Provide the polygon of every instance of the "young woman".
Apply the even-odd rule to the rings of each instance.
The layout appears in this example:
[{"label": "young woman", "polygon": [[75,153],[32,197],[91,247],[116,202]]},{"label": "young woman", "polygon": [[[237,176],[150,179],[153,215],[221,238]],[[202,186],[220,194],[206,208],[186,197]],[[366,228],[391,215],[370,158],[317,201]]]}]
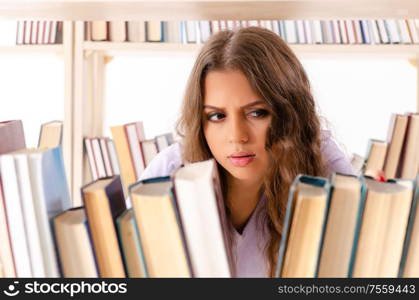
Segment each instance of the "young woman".
[{"label": "young woman", "polygon": [[279,36],[268,30],[255,27],[250,27],[234,31],[223,31],[216,34],[204,45],[196,61],[187,84],[182,111],[177,128],[182,140],[159,153],[144,172],[141,179],[168,175],[184,162],[195,162],[214,158],[218,163],[227,212],[233,227],[233,250],[236,262],[236,277],[273,277],[275,270],[289,187],[296,175],[303,174],[318,176],[327,176],[333,172],[352,174],[352,167],[344,155],[340,152],[327,131],[322,131],[307,76],[302,66],[292,51]]}]

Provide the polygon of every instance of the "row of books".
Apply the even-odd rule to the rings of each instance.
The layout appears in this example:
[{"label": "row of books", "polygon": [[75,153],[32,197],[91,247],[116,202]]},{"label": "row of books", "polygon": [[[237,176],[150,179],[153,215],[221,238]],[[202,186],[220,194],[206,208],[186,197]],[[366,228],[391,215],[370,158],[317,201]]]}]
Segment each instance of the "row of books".
[{"label": "row of books", "polygon": [[133,207],[127,207],[120,175],[101,178],[89,183],[81,188],[83,207],[72,208],[65,176],[61,147],[25,149],[22,121],[7,121],[0,125],[0,141],[3,141],[0,156],[0,251],[0,276],[5,277],[146,277],[232,277],[231,257],[226,234],[227,224],[215,160],[202,162],[179,168],[173,176],[136,182],[130,186],[129,191]]},{"label": "row of books", "polygon": [[223,20],[199,21],[115,21],[108,22],[102,21],[86,22],[85,38],[89,41],[140,42],[194,43],[203,43],[213,34],[221,30],[253,26],[257,26],[266,28],[281,36],[285,41],[291,44],[419,44],[419,19],[384,19],[368,20],[255,20],[245,21]]},{"label": "row of books", "polygon": [[419,277],[419,205],[419,113],[407,113],[405,114],[393,114],[390,122],[386,141],[370,140],[365,161],[359,165],[361,173],[358,177],[336,173],[330,181],[321,177],[300,176],[296,178],[290,190],[289,199],[280,250],[277,276],[284,277]]},{"label": "row of books", "polygon": [[[129,184],[128,194],[124,194],[124,186],[118,174],[98,179],[82,187],[83,206],[71,209],[60,147],[26,150],[21,122],[3,122],[0,128],[0,141],[9,141],[0,145],[0,238],[0,256],[1,274],[6,277],[205,277],[234,277],[228,220],[225,214],[216,161],[212,160],[188,164],[179,168],[169,177],[147,179]],[[331,179],[299,175],[291,186],[278,256],[277,277],[419,277],[419,229],[418,204],[419,190],[418,163],[416,163],[414,180],[383,176],[384,172],[371,172],[368,168],[369,153],[361,176],[334,174]],[[406,114],[408,121],[402,144],[409,144],[408,140],[419,141],[419,132],[413,129],[416,114]],[[391,122],[389,145],[398,144],[397,122]],[[132,208],[127,205],[126,196],[131,198]],[[126,137],[124,124],[121,130]],[[397,165],[405,161],[398,159]]]},{"label": "row of books", "polygon": [[371,176],[380,176],[386,178],[414,179],[418,173],[419,163],[419,113],[408,113],[404,114],[393,114],[390,123],[387,136],[387,140],[370,139],[364,169],[364,173]]},{"label": "row of books", "polygon": [[16,38],[16,45],[20,45],[35,44],[39,45],[44,44],[61,44],[63,39],[63,21],[42,21],[38,20],[34,21],[27,20],[17,21]]}]

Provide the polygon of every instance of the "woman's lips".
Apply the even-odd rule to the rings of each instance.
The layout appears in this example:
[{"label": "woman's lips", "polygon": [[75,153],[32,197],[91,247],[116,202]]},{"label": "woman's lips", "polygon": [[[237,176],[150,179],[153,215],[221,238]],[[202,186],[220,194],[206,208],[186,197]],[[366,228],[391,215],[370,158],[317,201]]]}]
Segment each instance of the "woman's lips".
[{"label": "woman's lips", "polygon": [[237,167],[243,167],[249,164],[254,160],[255,156],[256,155],[248,155],[244,156],[229,156],[228,158],[233,165]]}]

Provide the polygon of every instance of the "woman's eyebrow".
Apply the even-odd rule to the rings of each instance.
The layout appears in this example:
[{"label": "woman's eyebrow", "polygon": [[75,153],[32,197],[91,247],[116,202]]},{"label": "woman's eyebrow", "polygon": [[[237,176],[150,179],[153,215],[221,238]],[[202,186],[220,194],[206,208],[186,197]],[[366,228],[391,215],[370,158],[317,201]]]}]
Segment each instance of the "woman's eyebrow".
[{"label": "woman's eyebrow", "polygon": [[[255,101],[247,104],[241,107],[241,108],[245,108],[254,106],[260,104],[265,104],[265,102],[260,100],[256,101]],[[217,110],[223,110],[224,108],[214,106],[210,105],[204,105],[204,108],[209,108]]]}]

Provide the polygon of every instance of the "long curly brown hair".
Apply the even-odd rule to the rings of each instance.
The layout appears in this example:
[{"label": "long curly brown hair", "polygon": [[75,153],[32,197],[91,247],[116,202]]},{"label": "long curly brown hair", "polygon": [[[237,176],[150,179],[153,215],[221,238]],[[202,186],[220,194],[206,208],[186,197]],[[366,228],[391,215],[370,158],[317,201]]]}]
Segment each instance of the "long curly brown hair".
[{"label": "long curly brown hair", "polygon": [[[213,157],[204,136],[203,127],[204,80],[207,73],[213,70],[239,70],[246,76],[252,87],[270,106],[272,112],[272,122],[268,132],[266,148],[271,161],[270,168],[266,173],[262,189],[267,200],[266,205],[266,221],[270,234],[270,239],[265,252],[269,265],[269,278],[274,276],[277,263],[278,253],[289,188],[294,178],[300,173],[315,176],[325,176],[325,168],[320,149],[320,123],[308,78],[301,64],[293,52],[279,36],[265,28],[249,27],[233,31],[229,30],[219,32],[211,37],[204,45],[197,58],[188,80],[180,118],[177,125],[177,132],[183,139],[183,159],[187,162],[195,162],[209,159]],[[222,187],[225,196],[226,190],[225,174],[221,174]]]}]

